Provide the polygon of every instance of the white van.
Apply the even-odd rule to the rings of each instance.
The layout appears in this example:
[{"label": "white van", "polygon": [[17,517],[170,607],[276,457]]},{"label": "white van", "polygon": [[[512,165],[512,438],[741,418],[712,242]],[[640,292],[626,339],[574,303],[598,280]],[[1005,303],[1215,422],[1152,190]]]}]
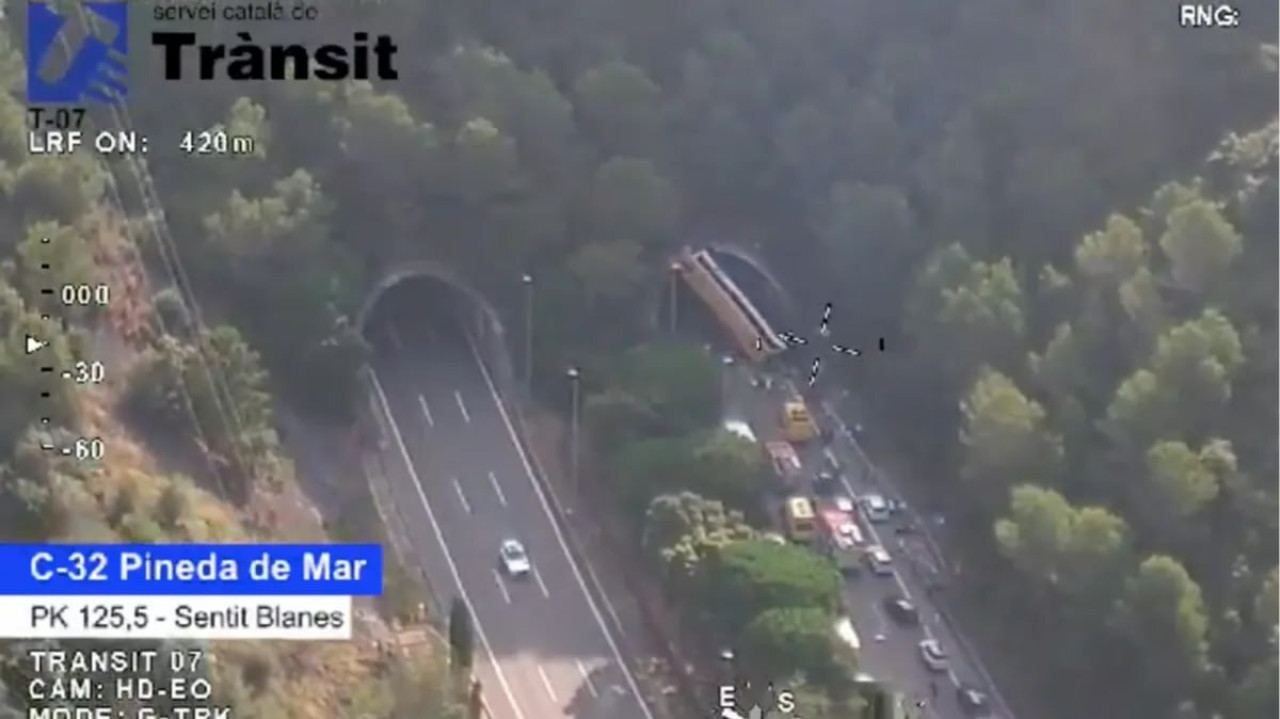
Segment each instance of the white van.
[{"label": "white van", "polygon": [[727,432],[754,444],[758,441],[751,428],[747,423],[736,420],[726,420],[721,427]]}]

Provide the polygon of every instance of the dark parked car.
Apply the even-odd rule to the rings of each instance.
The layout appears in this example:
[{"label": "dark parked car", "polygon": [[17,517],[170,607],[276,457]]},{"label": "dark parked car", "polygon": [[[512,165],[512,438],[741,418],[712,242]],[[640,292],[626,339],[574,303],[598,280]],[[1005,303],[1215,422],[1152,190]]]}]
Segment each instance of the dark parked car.
[{"label": "dark parked car", "polygon": [[822,471],[815,476],[814,483],[814,489],[817,494],[824,496],[830,496],[834,494],[838,491],[838,484],[836,476],[832,472]]},{"label": "dark parked car", "polygon": [[915,605],[904,597],[889,597],[884,602],[885,610],[894,620],[900,624],[909,625],[915,625],[919,623],[919,616],[918,611]]}]

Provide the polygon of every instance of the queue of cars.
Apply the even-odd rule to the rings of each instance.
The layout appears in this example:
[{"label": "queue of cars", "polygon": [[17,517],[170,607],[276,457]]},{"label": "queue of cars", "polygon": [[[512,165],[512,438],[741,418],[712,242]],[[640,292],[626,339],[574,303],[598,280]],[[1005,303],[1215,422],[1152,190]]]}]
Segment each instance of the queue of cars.
[{"label": "queue of cars", "polygon": [[[894,578],[897,571],[891,553],[876,541],[877,533],[872,527],[892,524],[894,535],[910,535],[916,528],[905,518],[905,503],[874,493],[851,497],[843,491],[842,467],[830,451],[823,451],[824,462],[816,472],[804,468],[793,445],[802,445],[821,436],[800,400],[794,399],[785,403],[783,411],[783,435],[788,442],[769,442],[765,444],[786,496],[781,505],[782,529],[789,540],[811,546],[828,555],[845,576],[867,575],[881,581]],[[915,645],[920,662],[929,673],[950,674],[950,658],[946,649],[937,638],[926,637]],[[883,601],[884,614],[902,627],[918,627],[921,623],[919,608],[907,597],[894,593]],[[989,702],[984,692],[961,683],[956,688],[956,699],[964,714],[975,718],[988,716]]]}]

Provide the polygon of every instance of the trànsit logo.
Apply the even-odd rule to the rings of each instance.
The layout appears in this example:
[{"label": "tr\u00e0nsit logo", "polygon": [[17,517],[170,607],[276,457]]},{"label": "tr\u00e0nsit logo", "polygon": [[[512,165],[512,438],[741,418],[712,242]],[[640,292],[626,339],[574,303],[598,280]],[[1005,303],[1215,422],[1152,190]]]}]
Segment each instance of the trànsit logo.
[{"label": "tr\u00e0nsit logo", "polygon": [[[129,39],[128,2],[82,2],[62,14],[44,1],[27,0],[27,102],[31,105],[123,104],[127,92]],[[164,80],[286,81],[291,80],[398,80],[396,61],[399,48],[389,36],[352,31],[349,42],[314,45],[261,43],[246,31],[236,32],[229,42],[205,42],[193,31],[153,31],[150,38],[154,53],[158,53]],[[77,50],[66,30],[70,24],[83,28],[85,37]],[[60,77],[49,78],[50,68],[58,67],[64,57],[67,63]],[[305,20],[318,16],[311,5],[300,4]]]},{"label": "tr\u00e0nsit logo", "polygon": [[[61,76],[55,79],[47,79],[42,71],[58,55],[71,52],[70,42],[64,32],[68,19],[45,3],[28,0],[26,49],[27,65],[27,102],[34,105],[120,104],[127,94],[128,19],[126,2],[85,2],[80,7],[87,16],[84,21],[93,33],[85,36],[80,48],[71,55]],[[111,35],[107,38],[98,37],[98,33]]]}]

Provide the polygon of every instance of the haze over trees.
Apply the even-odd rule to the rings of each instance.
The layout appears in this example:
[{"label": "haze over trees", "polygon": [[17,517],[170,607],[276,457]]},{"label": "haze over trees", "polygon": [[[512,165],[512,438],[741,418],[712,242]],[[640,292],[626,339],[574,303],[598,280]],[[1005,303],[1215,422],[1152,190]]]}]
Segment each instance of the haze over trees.
[{"label": "haze over trees", "polygon": [[[912,460],[924,492],[951,515],[967,573],[959,590],[981,592],[988,625],[1044,643],[1005,642],[1039,714],[1056,717],[1276,716],[1277,163],[1274,3],[1245,2],[1239,32],[1181,31],[1166,10],[1100,0],[1027,6],[1012,0],[760,3],[731,0],[509,4],[393,1],[322,4],[318,21],[254,26],[258,42],[346,39],[353,28],[392,35],[401,46],[399,83],[164,82],[137,67],[129,112],[140,129],[157,134],[147,159],[200,308],[130,272],[137,258],[160,267],[159,248],[122,241],[145,225],[115,214],[109,181],[90,157],[28,158],[20,102],[0,96],[0,251],[5,262],[0,297],[0,507],[7,539],[229,539],[245,532],[236,509],[291,475],[275,436],[274,400],[345,421],[359,396],[355,372],[367,355],[353,319],[371,279],[393,259],[426,256],[454,267],[510,313],[517,310],[523,272],[537,277],[534,369],[541,387],[554,386],[567,364],[584,366],[585,405],[606,484],[681,610],[701,616],[701,572],[742,561],[735,582],[796,582],[808,604],[730,608],[732,627],[781,656],[815,683],[823,677],[811,630],[829,598],[829,580],[797,554],[762,547],[749,506],[757,469],[714,429],[717,369],[695,350],[653,342],[652,305],[669,251],[712,234],[760,246],[804,302],[837,302],[854,339],[888,335],[893,361],[859,363],[837,377],[869,405],[881,445]],[[43,437],[109,419],[64,388],[41,416],[29,398],[34,369],[19,343],[37,325],[65,362],[105,327],[142,347],[128,368],[130,408],[197,445],[213,484],[133,470],[99,493],[93,477],[33,450]],[[27,270],[47,260],[62,283],[107,274],[119,298],[109,316],[47,305]],[[170,136],[182,129],[218,129],[254,139],[253,153],[233,158],[179,154]],[[9,88],[20,88],[22,60],[6,42],[0,67]],[[257,699],[263,719],[298,716],[272,699]],[[208,25],[198,31],[230,41],[234,28]],[[43,312],[65,322],[66,332],[40,324]]]}]

